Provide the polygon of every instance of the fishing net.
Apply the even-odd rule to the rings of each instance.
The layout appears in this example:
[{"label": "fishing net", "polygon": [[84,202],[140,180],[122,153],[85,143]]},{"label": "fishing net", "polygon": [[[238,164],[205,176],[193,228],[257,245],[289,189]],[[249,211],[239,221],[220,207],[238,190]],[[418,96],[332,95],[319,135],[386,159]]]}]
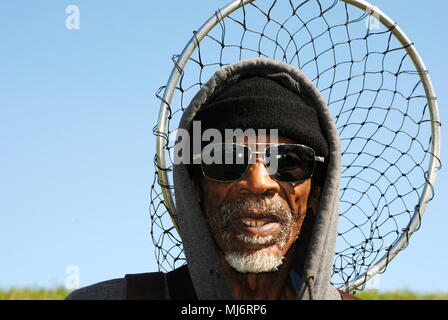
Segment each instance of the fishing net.
[{"label": "fishing net", "polygon": [[[407,241],[410,235],[410,222],[414,219],[418,229],[424,205],[433,197],[433,187],[429,177],[434,168],[440,166],[434,150],[433,132],[440,125],[428,103],[433,97],[428,98],[421,77],[427,70],[417,70],[406,48],[414,44],[402,45],[391,32],[398,26],[384,27],[375,16],[342,1],[332,0],[259,0],[240,2],[242,6],[228,15],[219,10],[214,15],[220,21],[200,40],[195,32],[192,40],[197,47],[183,66],[179,66],[179,56],[173,56],[174,69],[179,73],[179,81],[172,87],[161,87],[156,96],[168,107],[166,131],[159,130],[159,126],[154,127],[154,133],[162,142],[166,158],[163,166],[155,155],[154,164],[156,168],[150,194],[151,237],[154,243],[157,262],[161,271],[169,271],[186,263],[180,238],[170,217],[170,212],[175,217],[175,210],[171,209],[162,193],[164,189],[169,191],[174,199],[172,180],[172,150],[179,119],[193,97],[207,80],[219,69],[240,60],[255,57],[267,57],[288,63],[299,68],[313,81],[328,103],[341,138],[342,162],[340,201],[340,220],[332,282],[337,287],[344,287],[350,282],[365,276],[367,271],[381,259],[387,261],[378,271],[383,272],[389,261],[388,253],[401,237]],[[164,100],[168,89],[175,90],[170,101]],[[166,174],[168,180],[161,179],[161,174]]]}]

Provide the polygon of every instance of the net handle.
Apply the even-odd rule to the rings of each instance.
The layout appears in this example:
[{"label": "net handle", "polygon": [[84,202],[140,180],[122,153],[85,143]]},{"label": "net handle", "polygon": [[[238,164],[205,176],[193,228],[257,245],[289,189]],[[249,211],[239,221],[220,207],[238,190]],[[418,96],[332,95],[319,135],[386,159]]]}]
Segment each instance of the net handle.
[{"label": "net handle", "polygon": [[[410,238],[420,225],[422,217],[429,202],[432,197],[438,169],[440,156],[440,120],[436,95],[429,75],[424,63],[414,45],[400,27],[388,16],[377,7],[364,0],[339,0],[362,10],[379,20],[396,38],[403,46],[411,58],[423,84],[430,112],[432,136],[431,147],[432,157],[429,164],[427,181],[420,199],[419,204],[415,207],[413,216],[405,231],[392,245],[388,252],[365,272],[341,288],[346,291],[351,291],[365,283],[383,270],[396,256],[408,242]],[[162,190],[164,201],[174,226],[179,233],[176,217],[176,210],[170,188],[165,186],[171,186],[167,172],[165,147],[168,142],[168,119],[170,111],[170,103],[184,67],[202,39],[221,21],[227,16],[239,8],[257,0],[235,0],[220,10],[205,22],[190,40],[176,61],[166,86],[159,113],[156,138],[157,170]]]}]

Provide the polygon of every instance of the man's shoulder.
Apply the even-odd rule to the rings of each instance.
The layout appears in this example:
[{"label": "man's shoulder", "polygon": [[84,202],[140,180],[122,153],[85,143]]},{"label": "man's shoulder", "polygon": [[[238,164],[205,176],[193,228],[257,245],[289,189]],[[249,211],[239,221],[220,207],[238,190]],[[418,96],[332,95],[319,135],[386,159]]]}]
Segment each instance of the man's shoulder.
[{"label": "man's shoulder", "polygon": [[361,300],[360,298],[350,294],[342,290],[338,290],[341,296],[341,299],[344,300]]},{"label": "man's shoulder", "polygon": [[125,278],[118,278],[116,279],[108,280],[78,289],[74,291],[67,296],[66,300],[125,300],[127,295],[127,284]]},{"label": "man's shoulder", "polygon": [[149,272],[151,273],[128,274],[123,278],[114,279],[101,282],[75,290],[67,296],[66,300],[125,300],[129,299],[132,300],[136,299],[140,300],[151,299],[166,299],[166,293],[165,274],[161,272]]}]

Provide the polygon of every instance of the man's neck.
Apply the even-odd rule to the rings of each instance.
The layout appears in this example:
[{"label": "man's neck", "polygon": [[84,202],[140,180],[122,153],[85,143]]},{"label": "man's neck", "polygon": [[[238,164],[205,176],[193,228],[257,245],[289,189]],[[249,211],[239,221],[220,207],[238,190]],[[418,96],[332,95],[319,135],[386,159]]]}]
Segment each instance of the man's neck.
[{"label": "man's neck", "polygon": [[235,299],[248,300],[262,300],[295,299],[295,294],[289,278],[289,272],[292,262],[292,252],[287,254],[282,264],[277,271],[273,272],[257,273],[241,273],[230,267],[224,259],[221,259],[225,271],[228,277]]}]

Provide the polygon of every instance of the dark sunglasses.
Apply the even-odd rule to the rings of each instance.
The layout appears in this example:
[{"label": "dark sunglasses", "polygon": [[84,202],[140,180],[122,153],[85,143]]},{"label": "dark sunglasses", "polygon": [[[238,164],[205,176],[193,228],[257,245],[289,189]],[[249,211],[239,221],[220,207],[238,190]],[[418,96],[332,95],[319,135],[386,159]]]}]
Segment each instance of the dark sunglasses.
[{"label": "dark sunglasses", "polygon": [[223,182],[231,182],[241,179],[247,171],[250,165],[256,163],[256,158],[252,155],[257,154],[262,156],[263,163],[272,179],[282,182],[301,183],[311,178],[315,167],[315,162],[324,162],[324,158],[316,156],[315,152],[312,148],[298,144],[275,144],[271,145],[264,143],[267,147],[262,151],[253,151],[249,146],[235,143],[221,143],[219,144],[211,144],[203,148],[201,153],[192,155],[194,160],[201,159],[201,165],[204,176],[212,180]]}]

